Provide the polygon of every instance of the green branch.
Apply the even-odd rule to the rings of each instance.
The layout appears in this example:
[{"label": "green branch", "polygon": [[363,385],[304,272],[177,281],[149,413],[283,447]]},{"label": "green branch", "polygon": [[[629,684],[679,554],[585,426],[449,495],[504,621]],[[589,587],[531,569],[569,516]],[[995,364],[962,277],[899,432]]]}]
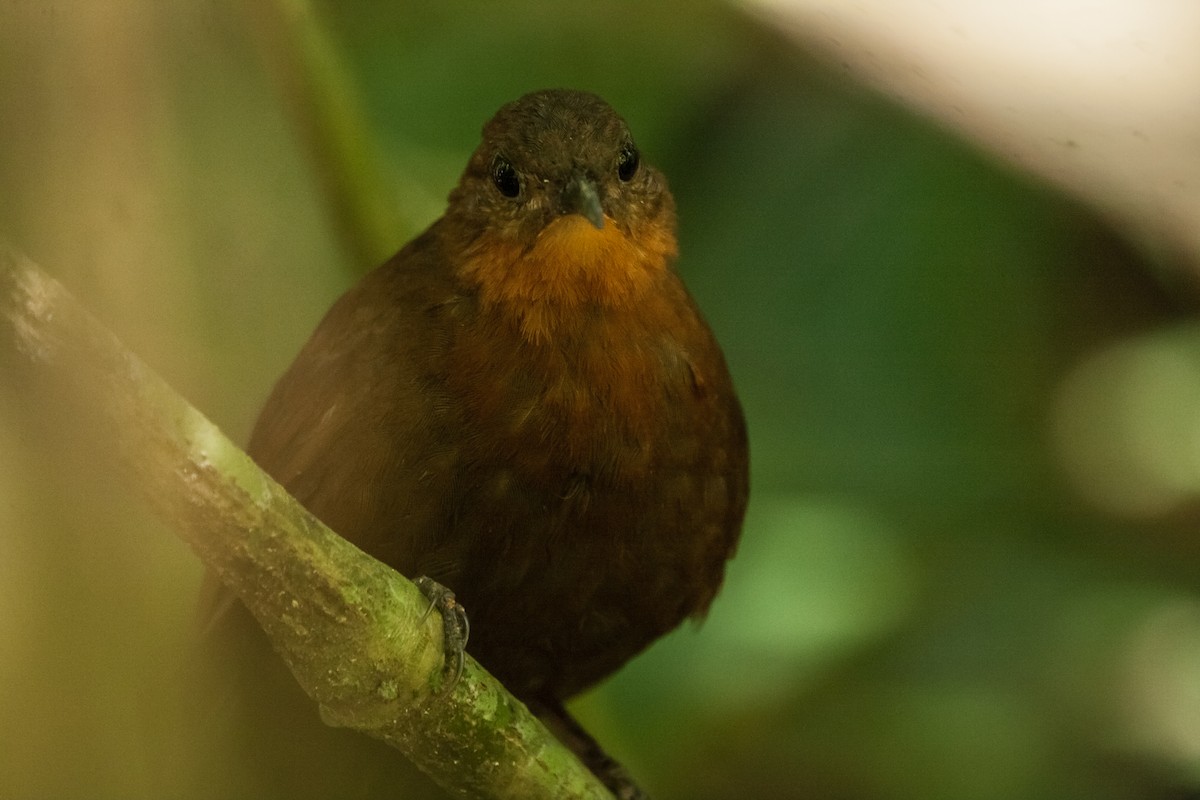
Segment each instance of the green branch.
[{"label": "green branch", "polygon": [[325,29],[314,17],[314,12],[307,0],[257,0],[244,6],[258,49],[281,94],[284,109],[292,119],[321,185],[321,195],[329,202],[338,236],[360,268],[365,269],[381,263],[417,231],[404,225],[401,200],[388,178],[388,163],[379,150],[375,134],[359,98],[358,87]]},{"label": "green branch", "polygon": [[328,530],[85,310],[60,285],[25,258],[0,245],[0,359],[6,379],[38,387],[69,406],[112,452],[114,463],[167,523],[248,606],[327,723],[366,732],[403,752],[438,783],[456,794],[492,798],[611,798],[590,772],[487,672],[469,657],[462,678],[452,692],[439,696],[443,673],[441,622],[437,614],[422,618],[428,602],[408,580]]}]

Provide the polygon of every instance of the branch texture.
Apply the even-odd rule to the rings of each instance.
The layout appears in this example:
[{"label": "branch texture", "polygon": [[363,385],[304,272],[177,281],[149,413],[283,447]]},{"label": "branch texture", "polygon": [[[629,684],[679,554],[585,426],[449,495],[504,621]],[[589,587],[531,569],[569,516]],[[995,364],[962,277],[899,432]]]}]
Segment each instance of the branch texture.
[{"label": "branch texture", "polygon": [[477,663],[468,658],[461,680],[450,693],[439,695],[443,672],[441,621],[436,613],[422,619],[428,602],[408,580],[336,535],[305,510],[247,456],[91,316],[59,284],[18,253],[0,245],[0,359],[8,378],[27,380],[61,396],[87,399],[71,406],[111,449],[115,463],[159,515],[248,606],[307,694],[318,703],[325,722],[362,731],[399,749],[448,791],[464,796],[498,798],[609,798],[605,788],[532,715]]}]

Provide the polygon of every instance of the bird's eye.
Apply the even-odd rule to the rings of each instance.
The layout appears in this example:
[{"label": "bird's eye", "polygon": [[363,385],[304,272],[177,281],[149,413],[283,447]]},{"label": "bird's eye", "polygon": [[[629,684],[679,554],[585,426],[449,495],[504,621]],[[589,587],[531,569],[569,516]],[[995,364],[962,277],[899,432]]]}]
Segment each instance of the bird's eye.
[{"label": "bird's eye", "polygon": [[632,179],[638,170],[640,158],[638,151],[632,143],[627,143],[621,150],[618,156],[617,165],[618,176],[620,180],[626,182]]},{"label": "bird's eye", "polygon": [[497,154],[492,161],[491,170],[491,175],[493,183],[499,192],[505,197],[514,198],[519,195],[521,188],[519,176],[513,166],[501,155]]}]

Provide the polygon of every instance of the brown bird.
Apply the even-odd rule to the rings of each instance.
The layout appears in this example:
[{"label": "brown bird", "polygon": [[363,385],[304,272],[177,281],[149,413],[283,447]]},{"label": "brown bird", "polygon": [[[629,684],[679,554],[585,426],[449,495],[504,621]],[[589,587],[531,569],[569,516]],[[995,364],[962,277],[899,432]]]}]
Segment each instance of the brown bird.
[{"label": "brown bird", "polygon": [[563,700],[596,683],[687,617],[706,613],[738,539],[748,493],[747,438],[741,411],[719,345],[672,266],[676,253],[674,201],[661,174],[643,161],[625,122],[599,97],[580,91],[551,90],[532,93],[501,108],[489,122],[441,218],[336,302],[269,397],[250,440],[249,453],[315,515],[344,537],[409,577],[426,576],[454,592],[472,620],[468,651],[514,693],[552,721],[616,791],[637,795],[560,706]]}]

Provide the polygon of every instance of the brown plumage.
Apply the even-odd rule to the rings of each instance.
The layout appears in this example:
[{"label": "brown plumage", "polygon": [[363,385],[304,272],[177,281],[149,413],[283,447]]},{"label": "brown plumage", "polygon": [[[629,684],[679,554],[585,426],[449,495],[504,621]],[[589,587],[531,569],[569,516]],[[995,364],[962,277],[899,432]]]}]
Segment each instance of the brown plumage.
[{"label": "brown plumage", "polygon": [[248,452],[329,527],[409,577],[426,575],[454,591],[471,619],[470,652],[517,695],[539,708],[557,710],[560,701],[607,676],[658,636],[709,607],[737,541],[747,497],[747,444],[742,414],[717,343],[671,265],[676,253],[674,204],[662,174],[640,160],[625,122],[601,99],[580,91],[535,92],[503,107],[487,125],[442,218],[336,302],[272,393],[253,432]]}]

